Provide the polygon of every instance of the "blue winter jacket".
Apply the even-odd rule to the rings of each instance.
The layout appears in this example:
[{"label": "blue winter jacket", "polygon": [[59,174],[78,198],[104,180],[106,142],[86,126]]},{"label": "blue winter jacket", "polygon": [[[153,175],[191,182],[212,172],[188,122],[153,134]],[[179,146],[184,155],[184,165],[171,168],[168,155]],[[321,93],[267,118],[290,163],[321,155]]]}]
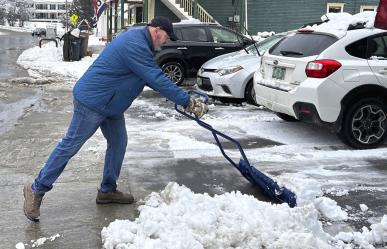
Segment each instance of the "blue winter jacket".
[{"label": "blue winter jacket", "polygon": [[178,87],[165,75],[155,61],[153,45],[150,34],[146,26],[129,30],[116,38],[108,45],[94,62],[77,82],[73,90],[73,94],[76,100],[77,100],[89,108],[105,116],[110,117],[121,115],[131,104],[142,91],[145,85],[157,91],[170,100],[181,106],[186,107],[189,102],[189,95]]}]

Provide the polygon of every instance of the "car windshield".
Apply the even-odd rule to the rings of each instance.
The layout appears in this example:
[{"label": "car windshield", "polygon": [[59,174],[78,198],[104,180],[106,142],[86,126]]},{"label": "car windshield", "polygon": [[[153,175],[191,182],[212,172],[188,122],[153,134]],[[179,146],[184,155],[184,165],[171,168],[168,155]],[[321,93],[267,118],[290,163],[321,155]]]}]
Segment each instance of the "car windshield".
[{"label": "car windshield", "polygon": [[250,54],[256,55],[257,53],[256,47],[257,49],[258,47],[259,54],[261,55],[267,50],[275,44],[285,36],[286,35],[276,35],[265,39],[265,40],[262,41],[255,44],[251,45],[246,48],[247,52]]}]

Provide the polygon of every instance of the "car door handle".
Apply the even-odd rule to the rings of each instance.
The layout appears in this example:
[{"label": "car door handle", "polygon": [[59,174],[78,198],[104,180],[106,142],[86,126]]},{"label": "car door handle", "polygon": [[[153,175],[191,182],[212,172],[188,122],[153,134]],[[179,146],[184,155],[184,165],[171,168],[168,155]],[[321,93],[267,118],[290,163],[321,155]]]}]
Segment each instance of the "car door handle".
[{"label": "car door handle", "polygon": [[222,47],[216,47],[215,50],[224,50],[224,48]]},{"label": "car door handle", "polygon": [[177,47],[178,50],[187,50],[189,48],[185,47]]}]

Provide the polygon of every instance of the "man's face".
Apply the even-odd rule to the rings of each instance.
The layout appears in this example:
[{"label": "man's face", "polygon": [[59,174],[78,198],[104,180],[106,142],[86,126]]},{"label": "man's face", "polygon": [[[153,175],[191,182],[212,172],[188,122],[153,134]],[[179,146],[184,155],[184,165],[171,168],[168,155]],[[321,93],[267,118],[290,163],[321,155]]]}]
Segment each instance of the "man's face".
[{"label": "man's face", "polygon": [[170,38],[169,37],[166,31],[165,31],[159,27],[157,27],[156,30],[156,38],[154,44],[154,49],[157,51],[161,50],[161,47],[168,42]]}]

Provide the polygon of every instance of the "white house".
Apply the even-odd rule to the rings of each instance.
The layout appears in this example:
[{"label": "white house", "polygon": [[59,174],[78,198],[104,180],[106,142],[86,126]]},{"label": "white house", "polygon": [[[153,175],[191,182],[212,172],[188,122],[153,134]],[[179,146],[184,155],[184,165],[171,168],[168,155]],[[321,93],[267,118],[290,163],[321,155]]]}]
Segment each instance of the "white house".
[{"label": "white house", "polygon": [[66,12],[66,7],[72,3],[72,0],[34,0],[33,5],[31,9],[31,14],[30,21],[49,22],[60,22],[62,18],[61,18]]}]

